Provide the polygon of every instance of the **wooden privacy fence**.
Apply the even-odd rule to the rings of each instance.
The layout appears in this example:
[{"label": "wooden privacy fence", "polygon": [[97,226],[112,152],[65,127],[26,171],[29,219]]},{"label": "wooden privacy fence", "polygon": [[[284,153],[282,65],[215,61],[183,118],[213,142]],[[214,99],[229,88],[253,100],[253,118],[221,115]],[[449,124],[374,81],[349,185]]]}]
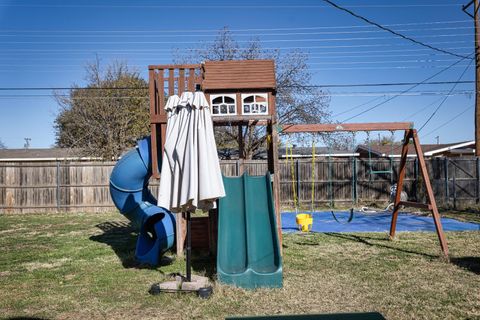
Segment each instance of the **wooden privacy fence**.
[{"label": "wooden privacy fence", "polygon": [[[86,211],[93,212],[114,210],[108,189],[109,177],[116,162],[0,162],[0,213],[76,211]],[[390,186],[395,182],[399,161],[395,160],[392,165],[393,173],[369,174],[371,168],[377,171],[389,171],[391,161],[384,159],[376,159],[370,164],[367,159],[334,159],[330,160],[321,158],[316,160],[314,170],[316,178],[312,179],[312,165],[311,160],[296,160],[292,163],[280,160],[280,194],[281,204],[285,209],[293,208],[293,186],[301,206],[306,208],[310,206],[312,181],[314,185],[314,202],[317,207],[324,206],[331,201],[338,206],[349,206],[352,202],[369,204],[373,202],[383,204],[389,201]],[[479,202],[480,178],[480,163],[478,158],[434,158],[426,160],[429,173],[437,202],[441,206],[459,208],[475,205]],[[263,160],[223,160],[221,164],[222,172],[228,176],[233,176],[246,172],[252,175],[263,175],[267,170],[267,162]],[[415,157],[407,160],[407,169],[404,189],[411,200],[421,200],[426,196],[421,186],[417,162]],[[152,179],[150,187],[154,195],[158,192],[158,181]]]}]

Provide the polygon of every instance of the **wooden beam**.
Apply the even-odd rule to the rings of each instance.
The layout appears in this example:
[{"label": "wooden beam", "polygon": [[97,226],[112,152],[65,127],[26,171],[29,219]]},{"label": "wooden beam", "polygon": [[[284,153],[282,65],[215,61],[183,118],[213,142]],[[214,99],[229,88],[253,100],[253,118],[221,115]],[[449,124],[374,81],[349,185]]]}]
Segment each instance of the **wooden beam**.
[{"label": "wooden beam", "polygon": [[200,64],[169,64],[165,65],[149,65],[148,68],[149,70],[160,69],[178,69],[182,68],[187,69],[196,68],[200,68],[203,66]]},{"label": "wooden beam", "polygon": [[408,130],[413,128],[413,123],[409,122],[387,122],[383,123],[355,123],[333,124],[287,124],[281,126],[281,132],[284,133],[312,132],[334,132],[357,131],[383,131],[404,130]]},{"label": "wooden beam", "polygon": [[430,210],[432,209],[432,206],[429,204],[420,203],[416,202],[404,201],[400,201],[399,204],[399,206],[411,207]]},{"label": "wooden beam", "polygon": [[235,122],[244,123],[250,123],[254,124],[255,122],[266,121],[270,121],[273,117],[269,115],[251,116],[240,115],[236,115],[234,116],[212,116],[212,120],[214,124],[219,123],[223,123],[227,124]]},{"label": "wooden beam", "polygon": [[407,156],[408,152],[409,142],[412,136],[412,130],[407,130],[405,133],[402,147],[401,158],[398,177],[397,186],[394,204],[394,210],[392,214],[392,217],[390,229],[390,239],[393,239],[395,236],[396,228],[396,224],[400,207],[401,197],[401,193],[403,189],[403,183],[406,171],[406,164]]},{"label": "wooden beam", "polygon": [[166,124],[167,122],[167,115],[164,113],[162,114],[151,115],[151,123],[162,123]]},{"label": "wooden beam", "polygon": [[431,209],[437,233],[438,238],[440,242],[440,245],[445,257],[448,258],[448,247],[447,243],[441,222],[433,191],[430,181],[424,157],[416,130],[412,130],[412,136],[415,149],[417,154],[419,165],[420,171],[422,175],[425,186],[427,193],[429,204],[431,205],[432,209]]}]

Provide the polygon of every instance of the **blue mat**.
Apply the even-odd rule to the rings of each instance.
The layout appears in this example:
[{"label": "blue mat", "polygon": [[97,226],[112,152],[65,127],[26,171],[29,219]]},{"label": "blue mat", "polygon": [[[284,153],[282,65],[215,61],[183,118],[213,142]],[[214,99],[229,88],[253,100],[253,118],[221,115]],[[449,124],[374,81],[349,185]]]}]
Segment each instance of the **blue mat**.
[{"label": "blue mat", "polygon": [[[316,212],[313,215],[313,224],[312,231],[317,232],[389,232],[391,220],[391,213],[373,214],[366,214],[359,212],[355,212],[353,220],[350,223],[342,224],[335,221],[330,211]],[[397,220],[397,226],[396,231],[420,231],[435,232],[435,226],[432,217],[427,217],[404,213],[400,213]],[[476,223],[463,222],[449,218],[441,218],[444,231],[480,231],[480,224]],[[294,232],[299,230],[296,224],[296,213],[284,212],[282,215],[282,228],[283,232]],[[340,222],[345,222],[349,219],[350,212],[334,212]]]}]

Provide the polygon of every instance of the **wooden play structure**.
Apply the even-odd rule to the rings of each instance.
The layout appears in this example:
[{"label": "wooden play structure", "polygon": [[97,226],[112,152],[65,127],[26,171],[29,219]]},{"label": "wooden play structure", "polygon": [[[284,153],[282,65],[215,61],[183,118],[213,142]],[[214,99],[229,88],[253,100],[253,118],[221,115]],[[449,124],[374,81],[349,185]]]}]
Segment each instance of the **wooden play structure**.
[{"label": "wooden play structure", "polygon": [[[400,130],[405,132],[397,184],[397,189],[389,236],[394,238],[399,210],[402,206],[422,208],[432,212],[437,233],[443,253],[448,257],[448,249],[418,136],[413,124],[409,122],[329,124],[306,124],[278,125],[275,104],[276,89],[274,60],[240,60],[238,61],[208,61],[202,64],[168,65],[149,65],[149,82],[153,176],[159,178],[159,162],[164,148],[167,118],[164,108],[166,97],[175,94],[180,95],[186,91],[203,90],[210,103],[214,126],[237,126],[238,132],[239,154],[242,158],[244,145],[242,131],[245,126],[266,126],[268,155],[268,169],[271,174],[278,236],[281,244],[281,222],[279,192],[278,134],[283,133],[292,133],[347,132],[396,131]],[[407,155],[412,140],[419,162],[419,166],[427,193],[427,204],[405,201],[401,201],[400,197],[403,185]],[[214,251],[216,246],[216,212],[212,209],[208,218],[192,218],[192,243],[198,242]],[[185,214],[177,214],[177,230],[176,234],[177,254],[181,254],[184,248],[186,231]]]}]

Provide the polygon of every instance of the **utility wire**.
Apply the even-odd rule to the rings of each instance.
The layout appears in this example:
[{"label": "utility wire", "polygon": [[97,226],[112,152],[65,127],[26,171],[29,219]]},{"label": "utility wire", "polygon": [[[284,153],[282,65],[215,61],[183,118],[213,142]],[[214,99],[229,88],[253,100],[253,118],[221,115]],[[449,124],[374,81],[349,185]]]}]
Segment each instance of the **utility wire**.
[{"label": "utility wire", "polygon": [[[5,38],[12,37],[44,38],[59,38],[63,37],[74,38],[80,38],[84,37],[93,38],[103,38],[101,37],[117,38],[122,37],[149,38],[153,37],[158,38],[185,37],[217,37],[218,33],[194,34],[159,34],[157,33],[153,34],[147,30],[144,34],[125,32],[125,34],[44,34],[24,34],[17,32],[8,32],[4,35],[0,30],[0,36]],[[373,33],[383,33],[383,30],[360,30],[356,31],[326,31],[304,32],[287,32],[265,33],[241,33],[231,32],[233,36],[240,37],[265,36],[287,36],[310,35],[341,35]],[[471,26],[466,26],[464,27],[429,28],[420,28],[400,29],[395,31],[400,32],[414,32],[418,31],[422,32],[429,31],[460,30],[470,30]]]},{"label": "utility wire", "polygon": [[422,138],[426,137],[435,132],[439,129],[451,123],[457,119],[471,109],[475,108],[474,107],[474,105],[471,106],[465,109],[456,115],[452,118],[438,126],[426,134],[422,136]]},{"label": "utility wire", "polygon": [[[79,4],[35,4],[5,3],[0,3],[0,7],[4,6],[9,7],[35,7],[66,8],[111,8],[109,9],[118,8],[145,9],[299,9],[322,8],[329,8],[328,6],[320,5],[242,5],[136,5],[138,4],[132,5],[116,4],[112,5],[102,4],[89,4],[85,5]],[[375,4],[373,5],[353,5],[350,7],[359,8],[401,8],[424,7],[449,7],[458,6],[455,4],[395,4],[391,5]]]},{"label": "utility wire", "polygon": [[[158,49],[97,49],[93,48],[87,49],[29,49],[31,48],[23,49],[2,49],[2,52],[33,52],[40,53],[44,52],[55,53],[75,52],[90,53],[98,53],[111,52],[115,53],[124,52],[171,52],[171,49],[160,48]],[[385,47],[386,44],[368,44],[346,45],[335,45],[313,46],[290,46],[282,47],[278,46],[272,47],[265,47],[261,50],[274,50],[287,49],[291,50],[306,49],[322,49],[345,48],[362,48]],[[441,41],[437,42],[432,42],[432,44],[448,44],[471,43],[471,41]],[[407,45],[403,43],[401,44],[388,44],[389,47],[401,47]],[[185,51],[195,51],[198,49],[192,48],[180,48]],[[451,54],[447,52],[446,54]]]},{"label": "utility wire", "polygon": [[[65,90],[125,90],[148,89],[148,87],[143,87],[74,87],[0,87],[0,91],[42,91]],[[341,87],[372,87],[395,86],[402,86],[418,84],[418,82],[395,82],[391,83],[371,83],[349,84],[320,84],[300,86],[298,85],[294,85],[284,86],[291,88],[318,88]],[[463,81],[439,81],[427,82],[429,81],[422,82],[422,84],[429,85],[440,85],[458,83],[475,83],[475,80],[465,80]]]},{"label": "utility wire", "polygon": [[[136,44],[198,44],[199,40],[181,41],[43,41],[3,41],[2,44],[83,44]],[[261,42],[264,43],[289,42],[331,42],[354,41],[383,40],[391,40],[396,38],[388,37],[351,37],[347,38],[310,38],[278,39],[262,39]],[[462,33],[460,34],[438,34],[417,36],[417,38],[441,38],[450,37],[473,36],[473,34],[467,33]],[[251,40],[237,40],[236,43],[251,43]],[[202,41],[203,44],[214,44],[215,40],[209,40],[207,41]],[[462,55],[456,55],[460,57]]]},{"label": "utility wire", "polygon": [[352,111],[366,105],[374,102],[380,99],[384,98],[386,97],[382,95],[382,96],[377,97],[368,101],[353,107],[343,111],[335,114],[330,117],[335,118],[339,116]]},{"label": "utility wire", "polygon": [[[346,8],[340,6],[330,0],[322,0],[325,2],[336,8],[345,12],[357,18],[362,20],[371,25],[373,25],[381,29],[391,33],[404,39],[414,43],[439,52],[462,58],[467,58],[467,56],[460,55],[446,50],[435,47],[412,38],[408,36],[406,36],[387,27],[379,24],[364,17],[359,15],[352,11]],[[473,59],[472,57],[468,59]]]},{"label": "utility wire", "polygon": [[[29,32],[34,33],[50,32],[59,33],[113,33],[127,32],[132,33],[148,32],[156,34],[178,32],[186,33],[187,32],[193,33],[200,32],[213,32],[218,33],[219,29],[188,29],[180,30],[182,29],[172,30],[37,30],[39,29],[31,30],[17,30],[14,29],[10,30],[1,30],[0,32],[12,32],[25,33]],[[267,31],[299,30],[313,30],[328,29],[371,28],[371,25],[352,25],[350,26],[325,26],[303,27],[277,28],[260,28],[238,29],[229,29],[230,32],[244,32]],[[409,23],[385,24],[384,27],[412,26],[423,25],[434,25],[438,24],[443,25],[448,24],[467,23],[471,23],[471,20],[453,20],[451,21],[439,21],[423,22]]]},{"label": "utility wire", "polygon": [[[448,98],[450,96],[448,95],[447,94],[438,106],[433,112],[430,116],[418,130],[419,133],[430,121],[437,113],[442,106]],[[473,60],[471,60],[469,64],[461,74],[458,79],[459,82],[463,77],[469,68],[472,64]],[[458,84],[459,83],[455,83],[450,90],[449,93],[453,92],[453,91],[456,87]]]},{"label": "utility wire", "polygon": [[402,95],[427,82],[433,78],[448,70],[461,62],[466,59],[469,59],[472,54],[470,55],[460,59],[456,62],[441,70],[429,77],[420,82],[417,83],[405,90],[401,93],[393,96],[384,101],[377,104],[367,109],[348,118],[341,122],[346,122],[351,120],[372,110],[377,108],[382,105]]},{"label": "utility wire", "polygon": [[411,119],[415,116],[424,111],[428,109],[432,106],[440,102],[443,98],[443,97],[441,98],[436,100],[428,104],[424,107],[405,117],[400,121],[405,121]]}]

